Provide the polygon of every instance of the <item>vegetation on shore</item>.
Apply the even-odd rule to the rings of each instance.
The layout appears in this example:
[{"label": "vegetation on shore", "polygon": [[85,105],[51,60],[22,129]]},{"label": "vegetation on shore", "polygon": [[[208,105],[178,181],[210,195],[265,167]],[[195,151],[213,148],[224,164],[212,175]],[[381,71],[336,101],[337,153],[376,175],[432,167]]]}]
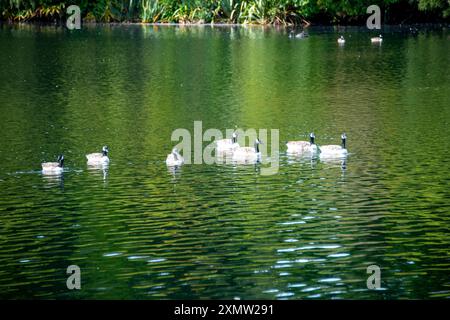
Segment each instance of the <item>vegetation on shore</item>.
[{"label": "vegetation on shore", "polygon": [[383,23],[405,23],[439,21],[448,20],[450,16],[450,0],[348,0],[344,1],[328,0],[121,0],[76,0],[63,2],[56,0],[0,0],[0,21],[62,21],[67,17],[66,8],[73,4],[80,6],[83,22],[136,22],[189,23],[241,23],[270,24],[302,24],[314,22],[338,24],[343,23],[359,23],[367,18],[366,8],[373,3],[379,5],[382,11]]}]

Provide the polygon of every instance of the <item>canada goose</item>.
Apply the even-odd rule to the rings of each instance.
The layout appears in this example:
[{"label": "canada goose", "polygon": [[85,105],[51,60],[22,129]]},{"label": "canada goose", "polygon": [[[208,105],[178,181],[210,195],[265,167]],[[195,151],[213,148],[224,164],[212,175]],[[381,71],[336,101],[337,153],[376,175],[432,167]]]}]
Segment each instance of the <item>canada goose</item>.
[{"label": "canada goose", "polygon": [[346,148],[346,141],[347,137],[345,133],[344,132],[341,136],[342,145],[328,145],[320,146],[319,149],[320,154],[320,158],[342,158],[347,156],[348,152]]},{"label": "canada goose", "polygon": [[254,147],[239,147],[234,150],[232,158],[234,162],[235,161],[242,162],[240,161],[248,162],[252,162],[259,161],[261,157],[261,154],[259,150],[259,144],[263,143],[257,138],[254,143]]},{"label": "canada goose", "polygon": [[303,39],[309,37],[309,34],[307,32],[303,31],[299,32],[301,33],[295,34],[294,31],[291,31],[289,35],[289,38],[294,38]]},{"label": "canada goose", "polygon": [[166,161],[166,165],[169,166],[181,166],[184,162],[184,158],[181,156],[176,148],[173,148],[171,153],[167,155]]},{"label": "canada goose", "polygon": [[310,133],[309,138],[310,136],[310,141],[288,141],[286,145],[288,149],[287,150],[288,153],[312,153],[317,152],[317,146],[315,143],[315,137],[314,133]]},{"label": "canada goose", "polygon": [[109,159],[108,154],[109,150],[107,146],[103,146],[102,151],[101,153],[95,153],[87,154],[86,157],[88,161],[87,162],[88,165],[94,165],[92,166],[99,165],[108,165],[109,163]]},{"label": "canada goose", "polygon": [[345,44],[345,39],[341,34],[340,38],[337,39],[338,44]]},{"label": "canada goose", "polygon": [[231,139],[224,139],[216,140],[216,151],[220,153],[221,151],[221,153],[235,150],[235,149],[240,147],[238,143],[237,142],[237,136],[236,132],[233,132],[232,137]]},{"label": "canada goose", "polygon": [[372,37],[371,40],[372,43],[381,43],[383,40],[382,35],[379,35],[379,37]]},{"label": "canada goose", "polygon": [[63,155],[59,155],[57,159],[57,162],[50,162],[42,163],[42,173],[45,174],[61,174],[63,171],[64,157]]}]

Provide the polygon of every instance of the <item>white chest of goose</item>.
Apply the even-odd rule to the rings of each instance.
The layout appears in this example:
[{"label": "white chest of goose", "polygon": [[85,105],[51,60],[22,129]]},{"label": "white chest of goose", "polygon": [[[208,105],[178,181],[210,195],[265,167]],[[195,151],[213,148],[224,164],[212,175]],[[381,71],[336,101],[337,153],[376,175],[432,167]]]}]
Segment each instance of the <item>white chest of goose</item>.
[{"label": "white chest of goose", "polygon": [[166,165],[170,167],[177,166],[182,166],[180,165],[184,164],[184,158],[181,156],[176,148],[173,148],[171,153],[167,155],[166,161]]}]

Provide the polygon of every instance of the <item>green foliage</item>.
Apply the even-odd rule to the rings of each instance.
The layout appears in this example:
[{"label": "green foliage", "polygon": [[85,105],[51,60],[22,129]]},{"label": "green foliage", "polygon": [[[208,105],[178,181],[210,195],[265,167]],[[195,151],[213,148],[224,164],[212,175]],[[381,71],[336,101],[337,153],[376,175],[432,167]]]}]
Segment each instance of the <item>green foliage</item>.
[{"label": "green foliage", "polygon": [[420,10],[427,11],[442,11],[443,16],[445,17],[449,17],[450,15],[450,0],[419,0],[418,7]]},{"label": "green foliage", "polygon": [[163,4],[162,4],[157,0],[143,0],[145,1],[141,1],[141,21],[145,23],[150,22],[157,22],[163,13],[165,8]]},{"label": "green foliage", "polygon": [[119,9],[121,4],[117,3],[121,1],[109,0],[99,0],[93,11],[93,13],[97,21],[106,22],[119,21],[121,17],[121,14]]},{"label": "green foliage", "polygon": [[35,13],[37,17],[50,18],[56,17],[60,17],[63,15],[64,9],[65,7],[63,3],[59,3],[61,4],[46,6],[40,6],[40,7],[36,9]]},{"label": "green foliage", "polygon": [[[0,20],[51,20],[64,18],[66,6],[73,4],[80,5],[84,20],[93,20],[102,22],[123,21],[156,22],[177,22],[181,23],[212,22],[276,24],[299,23],[316,19],[322,22],[344,22],[356,18],[364,17],[366,8],[371,4],[377,4],[388,12],[391,5],[401,5],[413,10],[418,16],[423,12],[435,17],[450,17],[450,0],[344,0],[340,1],[330,0],[97,0],[93,1],[83,0],[76,0],[68,2],[53,0],[0,0]],[[396,15],[393,11],[390,15]]]}]

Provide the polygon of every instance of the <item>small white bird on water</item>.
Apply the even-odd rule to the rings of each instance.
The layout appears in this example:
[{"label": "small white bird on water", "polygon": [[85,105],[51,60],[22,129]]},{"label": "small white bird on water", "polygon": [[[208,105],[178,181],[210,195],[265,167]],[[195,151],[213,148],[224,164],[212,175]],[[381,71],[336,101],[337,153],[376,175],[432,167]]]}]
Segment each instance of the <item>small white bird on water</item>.
[{"label": "small white bird on water", "polygon": [[345,39],[341,34],[340,38],[337,39],[338,44],[345,44]]},{"label": "small white bird on water", "polygon": [[107,146],[103,146],[102,151],[101,153],[95,153],[87,154],[86,156],[87,160],[87,164],[90,165],[96,166],[97,165],[108,165],[109,163],[109,159],[108,154],[109,150]]},{"label": "small white bird on water", "polygon": [[42,173],[44,174],[48,174],[57,175],[62,173],[63,171],[64,157],[62,154],[58,156],[57,161],[58,162],[46,162],[41,164],[42,168]]},{"label": "small white bird on water", "polygon": [[301,33],[295,34],[294,30],[293,32],[292,30],[289,34],[289,38],[294,38],[303,39],[309,37],[309,34],[307,32],[303,31],[299,32]]},{"label": "small white bird on water", "polygon": [[330,159],[345,158],[348,154],[348,152],[346,148],[346,141],[347,137],[345,133],[344,132],[341,136],[342,145],[329,145],[319,146],[319,150],[320,154],[319,155],[321,159]]},{"label": "small white bird on water", "polygon": [[315,143],[315,137],[314,133],[310,133],[309,138],[310,136],[310,141],[288,141],[286,145],[287,147],[287,152],[290,153],[302,154],[305,153],[313,153],[317,152],[317,146]]},{"label": "small white bird on water", "polygon": [[381,43],[383,40],[382,35],[379,35],[379,37],[372,37],[371,40],[372,43]]},{"label": "small white bird on water", "polygon": [[171,153],[167,155],[166,161],[166,165],[169,166],[181,166],[184,162],[184,158],[181,156],[176,148],[173,148]]}]

